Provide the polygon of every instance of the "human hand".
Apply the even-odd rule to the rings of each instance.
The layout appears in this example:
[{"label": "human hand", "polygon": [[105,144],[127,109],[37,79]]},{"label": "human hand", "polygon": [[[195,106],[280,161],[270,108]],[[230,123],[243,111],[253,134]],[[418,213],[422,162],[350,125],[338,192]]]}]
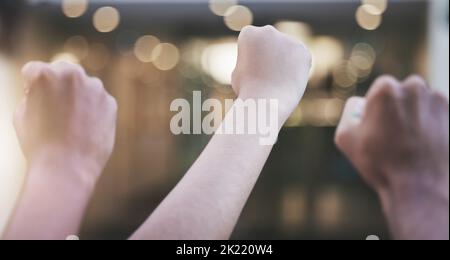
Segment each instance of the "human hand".
[{"label": "human hand", "polygon": [[[449,157],[449,107],[448,100],[444,97],[427,89],[426,83],[419,77],[414,76],[401,83],[391,77],[381,77],[373,85],[366,98],[352,98],[347,103],[342,120],[336,134],[336,143],[338,147],[350,160],[370,186],[376,190],[380,196],[387,215],[394,227],[401,230],[393,233],[399,238],[412,238],[414,232],[420,233],[418,237],[434,237],[438,233],[424,235],[429,229],[420,232],[420,225],[415,227],[407,220],[421,212],[426,213],[428,218],[432,218],[433,213],[444,208],[448,213],[433,217],[446,221],[448,239]],[[394,215],[403,215],[402,220]],[[406,225],[412,225],[408,228],[402,228]],[[423,222],[422,226],[429,225]]]},{"label": "human hand", "polygon": [[[17,109],[15,117],[15,126],[24,154],[31,165],[37,161],[45,160],[49,164],[70,165],[79,168],[80,180],[95,183],[111,154],[114,144],[116,124],[117,105],[115,99],[106,92],[102,83],[99,79],[88,77],[80,66],[61,62],[53,64],[49,64],[38,62],[31,62],[23,67],[23,75],[25,79],[25,90],[26,96]],[[51,160],[59,160],[57,163]],[[60,160],[64,160],[63,164]]]},{"label": "human hand", "polygon": [[311,55],[305,46],[291,39],[271,26],[260,27],[248,26],[243,29],[239,37],[238,44],[239,52],[237,65],[232,78],[233,89],[241,99],[275,99],[279,101],[280,111],[282,120],[286,120],[297,106],[301,99],[305,91],[309,76],[311,65]]}]

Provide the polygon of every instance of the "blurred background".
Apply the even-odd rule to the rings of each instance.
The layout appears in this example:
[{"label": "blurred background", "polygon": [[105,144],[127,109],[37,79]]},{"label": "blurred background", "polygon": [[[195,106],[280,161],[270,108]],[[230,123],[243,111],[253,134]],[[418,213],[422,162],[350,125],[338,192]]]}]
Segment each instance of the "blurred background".
[{"label": "blurred background", "polygon": [[81,239],[125,239],[145,220],[180,179],[204,148],[211,136],[197,135],[173,136],[168,125],[173,114],[168,110],[171,100],[182,97],[191,100],[193,90],[201,90],[204,98],[234,98],[229,79],[236,61],[237,51],[236,40],[241,28],[246,25],[273,25],[281,31],[307,44],[313,53],[314,63],[309,86],[304,99],[287,123],[233,234],[233,239],[364,239],[371,234],[387,240],[389,236],[377,198],[365,185],[351,166],[333,145],[333,135],[346,99],[354,95],[364,95],[374,78],[386,72],[402,79],[412,72],[426,77],[432,87],[447,95],[449,90],[449,55],[448,0],[438,0],[220,0],[0,0],[0,231],[4,229],[20,190],[24,177],[24,164],[11,123],[14,108],[21,96],[20,67],[29,60],[57,61],[64,60],[82,64],[90,74],[101,78],[111,94],[117,98],[119,105],[118,135],[114,154],[97,188],[82,228]]}]

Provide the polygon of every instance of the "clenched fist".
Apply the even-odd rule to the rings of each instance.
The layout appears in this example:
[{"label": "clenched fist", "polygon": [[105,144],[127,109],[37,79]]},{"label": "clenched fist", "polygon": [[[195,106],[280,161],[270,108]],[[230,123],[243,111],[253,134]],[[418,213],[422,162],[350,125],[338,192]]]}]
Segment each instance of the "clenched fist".
[{"label": "clenched fist", "polygon": [[449,174],[449,105],[448,100],[440,95],[429,90],[421,78],[414,76],[401,83],[391,77],[382,77],[374,83],[366,98],[354,98],[349,100],[346,106],[342,120],[337,130],[336,139],[337,145],[360,172],[365,180],[377,191],[380,196],[395,238],[423,239],[432,238],[448,238]]},{"label": "clenched fist", "polygon": [[88,77],[80,66],[67,63],[46,64],[39,62],[30,62],[23,69],[23,75],[25,79],[25,98],[22,104],[18,107],[15,117],[15,126],[24,153],[30,164],[37,160],[41,160],[44,155],[48,158],[62,158],[83,168],[83,180],[94,183],[103,169],[112,152],[115,136],[117,105],[115,99],[110,96],[99,79]]},{"label": "clenched fist", "polygon": [[249,26],[244,28],[240,34],[238,41],[238,59],[236,68],[233,74],[232,81],[233,89],[240,98],[245,99],[278,99],[280,106],[280,112],[282,120],[286,120],[298,104],[304,93],[309,77],[309,73],[311,66],[311,57],[310,53],[305,46],[295,41],[278,31],[272,26],[259,27]]}]

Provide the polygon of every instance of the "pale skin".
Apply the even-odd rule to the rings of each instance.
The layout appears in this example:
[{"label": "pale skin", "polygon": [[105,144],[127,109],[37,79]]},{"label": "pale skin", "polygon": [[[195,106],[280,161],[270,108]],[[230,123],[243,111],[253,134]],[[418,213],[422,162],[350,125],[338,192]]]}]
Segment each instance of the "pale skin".
[{"label": "pale skin", "polygon": [[[50,64],[32,62],[23,68],[26,96],[15,117],[16,130],[29,165],[27,182],[13,218],[5,234],[4,239],[63,239],[78,232],[85,209],[98,179],[113,149],[117,108],[116,102],[105,90],[100,80],[88,77],[80,67],[66,63]],[[449,138],[449,112],[448,99],[428,90],[424,81],[414,76],[401,83],[392,77],[383,77],[376,81],[366,97],[349,99],[336,134],[336,144],[356,167],[367,182],[378,193],[394,238],[399,239],[449,239],[449,198]],[[262,146],[258,135],[215,135],[196,162],[181,181],[142,226],[133,234],[132,239],[228,239],[271,151],[272,146]],[[281,105],[277,112],[280,129],[302,97],[305,90],[312,59],[305,47],[289,39],[271,27],[245,27],[239,38],[239,59],[233,78],[233,87],[239,99],[277,99]],[[223,123],[230,121],[228,116]]]},{"label": "pale skin", "polygon": [[413,76],[402,82],[392,77],[387,76],[378,78],[365,98],[352,98],[347,103],[342,120],[336,134],[336,144],[350,160],[370,186],[377,192],[381,201],[393,238],[398,239],[424,240],[435,239],[449,240],[449,104],[447,99],[439,94],[429,90],[425,82],[419,77]]},{"label": "pale skin", "polygon": [[25,98],[17,110],[14,123],[19,140],[28,163],[28,177],[15,212],[4,235],[4,239],[66,239],[69,235],[77,235],[85,209],[93,191],[95,184],[111,154],[114,145],[117,105],[114,99],[106,92],[101,81],[86,75],[82,68],[76,65],[65,63],[48,64],[39,62],[31,62],[22,69],[25,80]]},{"label": "pale skin", "polygon": [[[142,226],[132,235],[131,239],[172,239],[189,240],[202,239],[211,240],[229,239],[244,206],[273,147],[260,145],[258,135],[214,135],[212,139],[201,155],[181,181]],[[298,104],[305,90],[311,63],[311,57],[308,50],[302,45],[288,38],[270,26],[261,28],[253,27],[247,27],[241,32],[238,43],[239,51],[237,66],[233,75],[233,87],[239,99],[276,99],[282,104],[278,112],[280,128]],[[226,117],[223,124],[227,124],[230,119]],[[229,113],[233,112],[237,107],[233,107]]]},{"label": "pale skin", "polygon": [[[24,67],[23,74],[27,81],[25,101],[18,109],[15,119],[16,130],[29,164],[29,176],[22,196],[4,238],[9,239],[64,239],[70,235],[77,234],[85,209],[96,183],[112,151],[114,136],[117,105],[104,89],[99,80],[88,77],[80,67],[68,64],[48,64],[33,62]],[[216,135],[186,175],[143,225],[136,232],[130,239],[228,239],[273,147],[260,145],[260,135]],[[239,39],[239,60],[233,76],[233,88],[240,99],[277,99],[281,105],[277,113],[279,130],[299,102],[305,90],[311,63],[311,56],[304,46],[288,38],[270,26],[260,28],[247,26],[242,32]]]}]

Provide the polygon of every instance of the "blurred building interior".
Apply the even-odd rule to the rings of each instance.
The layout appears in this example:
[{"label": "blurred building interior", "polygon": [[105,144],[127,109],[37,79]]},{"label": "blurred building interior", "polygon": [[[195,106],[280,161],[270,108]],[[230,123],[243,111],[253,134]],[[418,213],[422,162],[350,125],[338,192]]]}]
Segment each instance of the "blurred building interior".
[{"label": "blurred building interior", "polygon": [[[385,73],[401,78],[413,73],[425,76],[433,87],[448,95],[449,82],[448,1],[444,0],[256,0],[250,1],[222,0],[29,0],[12,35],[15,42],[11,48],[0,50],[0,206],[6,212],[0,218],[0,230],[4,227],[23,179],[23,160],[20,155],[10,122],[14,105],[20,96],[18,70],[25,62],[33,59],[48,61],[65,60],[82,64],[91,75],[100,77],[119,104],[118,135],[114,154],[100,182],[87,214],[81,235],[82,239],[125,239],[142,223],[181,178],[203,149],[210,137],[202,135],[173,136],[168,127],[173,114],[169,109],[171,100],[182,97],[191,99],[193,90],[201,90],[204,98],[214,97],[222,100],[235,97],[229,83],[236,60],[238,31],[245,25],[273,25],[281,31],[306,43],[312,52],[314,61],[310,82],[304,99],[287,123],[233,234],[233,239],[361,239],[374,234],[382,238],[390,238],[376,195],[368,189],[351,166],[333,145],[333,136],[346,99],[354,95],[364,95],[376,77]],[[7,70],[16,71],[5,75]]]}]

